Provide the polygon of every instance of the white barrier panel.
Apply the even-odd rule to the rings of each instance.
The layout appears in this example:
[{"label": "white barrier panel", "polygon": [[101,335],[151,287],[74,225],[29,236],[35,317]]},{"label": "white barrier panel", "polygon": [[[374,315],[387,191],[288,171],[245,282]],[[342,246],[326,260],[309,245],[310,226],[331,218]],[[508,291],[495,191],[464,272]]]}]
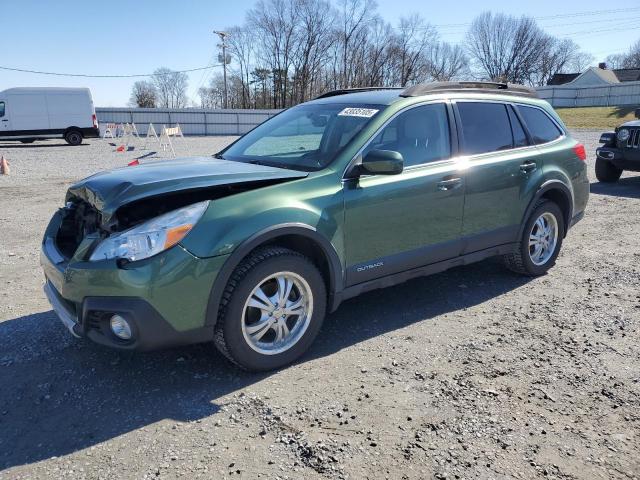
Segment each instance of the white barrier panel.
[{"label": "white barrier panel", "polygon": [[179,124],[174,127],[169,127],[163,126],[163,128],[160,137],[160,145],[164,151],[171,150],[172,154],[175,159],[176,156],[175,151],[170,137],[179,137],[184,138],[181,128]]}]

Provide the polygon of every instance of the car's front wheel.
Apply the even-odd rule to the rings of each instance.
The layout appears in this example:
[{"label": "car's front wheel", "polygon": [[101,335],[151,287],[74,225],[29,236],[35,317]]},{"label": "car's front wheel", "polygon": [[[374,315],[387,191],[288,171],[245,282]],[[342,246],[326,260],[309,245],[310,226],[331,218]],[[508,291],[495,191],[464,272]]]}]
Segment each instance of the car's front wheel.
[{"label": "car's front wheel", "polygon": [[286,365],[296,360],[308,349],[320,330],[326,311],[326,289],[322,276],[314,264],[306,257],[294,251],[279,247],[268,247],[257,250],[248,256],[234,271],[223,295],[214,337],[216,346],[231,361],[244,369],[254,371],[272,370]]},{"label": "car's front wheel", "polygon": [[596,158],[595,170],[596,178],[601,182],[610,183],[617,182],[621,176],[623,170],[616,167],[610,162],[600,158]]},{"label": "car's front wheel", "polygon": [[548,200],[541,200],[535,206],[524,226],[522,237],[518,246],[513,252],[504,256],[505,265],[513,271],[526,275],[533,276],[543,275],[554,265],[561,248],[565,230],[565,226],[563,214],[557,204]]}]

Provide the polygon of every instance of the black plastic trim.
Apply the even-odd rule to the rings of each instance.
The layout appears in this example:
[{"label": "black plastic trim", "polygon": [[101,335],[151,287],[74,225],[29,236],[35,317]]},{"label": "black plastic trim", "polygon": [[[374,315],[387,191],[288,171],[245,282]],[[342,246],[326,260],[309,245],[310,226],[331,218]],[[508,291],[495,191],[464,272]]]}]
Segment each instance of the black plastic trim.
[{"label": "black plastic trim", "polygon": [[[135,350],[146,351],[169,347],[205,342],[213,340],[213,332],[211,328],[203,327],[185,331],[179,331],[166,321],[159,312],[143,299],[135,297],[87,297],[83,300],[80,326],[84,336],[99,344],[125,350]],[[133,337],[131,341],[122,341],[111,332],[108,322],[112,314],[118,314],[122,316],[132,325]],[[93,311],[105,317],[100,321],[100,328],[92,328],[86,320]]]},{"label": "black plastic trim", "polygon": [[84,138],[98,138],[100,135],[99,129],[94,127],[81,128],[79,127],[72,126],[64,129],[45,129],[23,130],[12,130],[0,132],[0,137],[26,137],[31,136],[54,135],[63,135],[70,130],[76,130],[80,131]]},{"label": "black plastic trim", "polygon": [[412,250],[396,254],[349,266],[347,269],[347,286],[352,286],[412,269],[421,266],[457,257],[461,253],[462,243],[462,239],[456,239],[449,241],[425,246]]},{"label": "black plastic trim", "polygon": [[527,207],[524,214],[519,230],[517,238],[521,238],[526,224],[526,221],[529,217],[534,209],[536,204],[545,193],[554,190],[558,190],[566,197],[569,206],[569,210],[565,215],[565,230],[564,235],[566,235],[570,227],[570,223],[573,216],[573,204],[574,206],[573,196],[569,188],[560,180],[548,180],[541,185]]},{"label": "black plastic trim", "polygon": [[341,294],[340,299],[344,300],[355,297],[368,291],[390,287],[407,281],[414,278],[435,274],[449,269],[455,267],[477,262],[493,256],[506,254],[511,252],[518,246],[517,242],[494,247],[432,264],[398,273],[348,287]]},{"label": "black plastic trim", "polygon": [[254,234],[235,249],[218,273],[209,297],[205,324],[210,327],[216,324],[218,317],[218,311],[224,290],[234,270],[249,253],[259,246],[281,236],[290,235],[296,235],[305,237],[319,245],[328,263],[330,271],[330,283],[327,287],[329,298],[328,311],[334,311],[339,303],[339,294],[344,287],[344,271],[338,255],[330,241],[322,235],[313,227],[300,223],[287,223],[272,226]]}]

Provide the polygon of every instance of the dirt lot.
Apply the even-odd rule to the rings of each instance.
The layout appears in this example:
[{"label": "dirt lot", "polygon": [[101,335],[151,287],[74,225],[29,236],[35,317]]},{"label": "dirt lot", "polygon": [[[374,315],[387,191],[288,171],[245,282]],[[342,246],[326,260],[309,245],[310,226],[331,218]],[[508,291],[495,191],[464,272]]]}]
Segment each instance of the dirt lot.
[{"label": "dirt lot", "polygon": [[[78,148],[52,140],[31,146],[0,144],[0,151],[11,159],[12,175],[0,178],[0,477],[5,478],[391,478],[640,478],[640,176],[626,175],[617,186],[594,183],[586,218],[571,231],[555,268],[546,277],[530,280],[509,273],[494,259],[349,300],[330,316],[314,348],[296,365],[276,373],[257,375],[238,372],[208,344],[149,354],[123,354],[72,338],[50,310],[42,292],[38,255],[40,236],[71,182],[97,170],[125,164],[135,153],[117,154],[102,140]],[[230,138],[187,139],[176,148],[180,154],[209,154]],[[594,156],[597,132],[574,132]]]}]

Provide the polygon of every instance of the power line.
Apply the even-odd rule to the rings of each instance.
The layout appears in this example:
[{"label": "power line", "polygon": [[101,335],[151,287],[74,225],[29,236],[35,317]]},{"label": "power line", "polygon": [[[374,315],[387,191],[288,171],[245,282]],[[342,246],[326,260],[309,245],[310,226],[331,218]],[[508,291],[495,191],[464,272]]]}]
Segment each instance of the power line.
[{"label": "power line", "polygon": [[125,78],[148,77],[156,75],[170,75],[176,73],[187,73],[211,69],[223,65],[221,64],[216,64],[190,69],[166,72],[139,74],[117,75],[98,75],[86,74],[68,73],[50,72],[26,69],[13,68],[13,67],[0,66],[0,70],[12,71],[26,73],[57,76],[70,77],[95,78]]},{"label": "power line", "polygon": [[[633,8],[618,9],[575,12],[548,16],[535,16],[531,18],[538,20],[549,20],[565,18],[573,18],[597,15],[609,15],[619,13],[627,13],[640,11],[640,7],[631,7]],[[473,23],[469,22],[470,23],[446,24],[433,24],[428,27],[422,27],[422,29],[435,27],[439,29],[442,28],[446,29],[451,28],[455,29],[469,27]],[[614,20],[617,19],[601,19],[602,22]],[[399,27],[394,27],[392,28],[396,29]],[[626,19],[620,19],[625,21]]]}]

